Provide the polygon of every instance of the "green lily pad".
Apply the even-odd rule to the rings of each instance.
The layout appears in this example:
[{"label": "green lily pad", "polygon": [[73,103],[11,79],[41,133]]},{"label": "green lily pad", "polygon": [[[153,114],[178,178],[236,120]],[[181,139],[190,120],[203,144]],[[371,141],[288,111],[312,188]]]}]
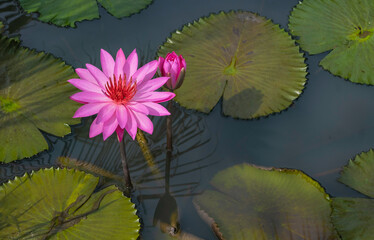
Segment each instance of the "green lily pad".
[{"label": "green lily pad", "polygon": [[126,17],[138,12],[145,8],[150,4],[152,3],[152,0],[135,0],[137,1],[131,0],[97,0],[109,13],[118,18]]},{"label": "green lily pad", "polygon": [[372,199],[356,198],[334,198],[332,203],[333,209],[332,219],[335,226],[337,230],[343,239],[365,240],[370,239],[374,236],[374,202]]},{"label": "green lily pad", "polygon": [[4,26],[3,22],[0,21],[0,32],[1,34],[4,30]]},{"label": "green lily pad", "polygon": [[361,153],[361,154],[356,156],[354,160],[350,160],[347,166],[346,165],[340,175],[339,181],[364,194],[373,198],[374,198],[374,151],[370,150],[371,151]]},{"label": "green lily pad", "polygon": [[[361,240],[371,239],[374,234],[374,199],[356,198],[333,198],[333,212],[332,216],[333,222],[343,239],[350,239]],[[354,160],[350,160],[347,166],[345,166],[340,176],[339,181],[368,196],[374,198],[374,178],[373,174],[374,168],[374,150],[367,151],[356,156]]]},{"label": "green lily pad", "polygon": [[163,57],[169,52],[175,51],[178,55],[182,54],[186,61],[187,66],[185,79],[182,86],[175,91],[177,96],[175,100],[185,107],[198,110],[207,113],[211,111],[223,94],[223,113],[234,117],[247,119],[264,116],[286,109],[301,93],[306,81],[306,67],[303,57],[295,43],[287,33],[269,20],[250,12],[234,12],[214,14],[200,19],[183,27],[182,31],[175,31],[159,50],[158,55]]},{"label": "green lily pad", "polygon": [[31,156],[48,148],[48,144],[39,129],[57,136],[64,136],[71,132],[69,124],[77,124],[81,120],[71,118],[79,105],[70,100],[69,96],[76,92],[75,88],[65,81],[76,76],[72,68],[59,59],[57,59],[49,54],[42,53],[22,47],[15,41],[0,36],[0,162],[9,162]]},{"label": "green lily pad", "polygon": [[337,235],[330,221],[330,198],[319,184],[300,171],[287,169],[266,169],[246,164],[242,164],[231,167],[216,174],[210,182],[213,188],[194,198],[194,200],[198,207],[214,220],[213,227],[217,235],[221,239],[338,239]]},{"label": "green lily pad", "polygon": [[292,12],[289,19],[289,27],[293,35],[301,37],[298,41],[301,47],[311,54],[316,54],[332,50],[320,63],[323,68],[331,72],[332,74],[340,76],[356,83],[369,84],[374,85],[374,68],[372,64],[374,61],[374,1],[368,0],[344,0],[336,1],[314,0],[304,0],[297,5]]},{"label": "green lily pad", "polygon": [[[33,0],[19,0],[20,4],[26,12],[30,13],[33,12],[40,12],[39,20],[45,22],[49,22],[59,26],[66,26],[75,27],[75,22],[86,20],[90,20],[100,17],[96,0],[41,0],[37,1]],[[118,18],[129,16],[140,11],[149,5],[153,0],[139,0],[135,1],[131,0],[97,0],[109,13]]]},{"label": "green lily pad", "polygon": [[7,239],[114,239],[138,239],[140,225],[139,220],[135,213],[134,204],[113,186],[108,187],[94,193],[99,178],[79,171],[64,169],[55,169],[51,168],[32,173],[9,182],[0,187],[0,239]]}]

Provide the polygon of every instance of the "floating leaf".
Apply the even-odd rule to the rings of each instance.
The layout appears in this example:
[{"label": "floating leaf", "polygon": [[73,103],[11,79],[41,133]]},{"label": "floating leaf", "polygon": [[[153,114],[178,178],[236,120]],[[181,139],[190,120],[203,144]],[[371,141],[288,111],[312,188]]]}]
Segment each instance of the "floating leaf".
[{"label": "floating leaf", "polygon": [[194,201],[200,209],[208,214],[218,226],[213,224],[216,234],[224,239],[338,239],[330,220],[330,198],[319,184],[300,171],[287,169],[265,169],[246,164],[242,164],[227,169],[219,173],[211,180],[212,190],[205,191],[202,195],[195,197]]},{"label": "floating leaf", "polygon": [[80,171],[64,169],[55,169],[51,168],[32,173],[16,179],[0,187],[0,239],[7,239],[101,239],[137,239],[140,226],[138,218],[135,213],[134,204],[113,186],[94,192],[96,186],[98,182],[98,178]]},{"label": "floating leaf", "polygon": [[129,16],[140,11],[152,3],[152,0],[135,0],[137,1],[131,0],[98,0],[98,1],[109,13],[118,18],[125,17]]},{"label": "floating leaf", "polygon": [[287,33],[268,20],[251,12],[238,12],[213,14],[183,27],[182,31],[176,31],[159,50],[158,55],[165,56],[168,52],[175,51],[178,55],[182,54],[186,61],[187,65],[185,80],[180,89],[176,90],[176,101],[185,107],[208,113],[217,103],[223,94],[223,110],[224,114],[240,118],[255,118],[284,110],[299,96],[305,84],[306,66],[302,55],[292,39]]},{"label": "floating leaf", "polygon": [[[75,22],[85,20],[90,20],[100,17],[96,0],[40,0],[19,0],[20,4],[26,12],[40,12],[39,20],[45,22],[50,22],[59,26],[68,26],[75,27]],[[150,4],[153,0],[98,0],[99,3],[110,13],[114,16],[119,18],[131,15],[138,12]]]},{"label": "floating leaf", "polygon": [[62,61],[49,54],[40,53],[26,48],[20,47],[19,43],[0,36],[0,162],[7,162],[31,156],[49,147],[45,139],[38,129],[59,136],[63,136],[72,132],[68,124],[77,124],[80,120],[71,118],[78,107],[77,104],[68,98],[77,90],[65,81],[76,76],[73,69]]},{"label": "floating leaf", "polygon": [[[333,222],[343,239],[350,239],[361,240],[371,239],[374,234],[374,199],[354,198],[333,198],[333,214],[332,216]],[[368,196],[374,198],[374,178],[373,174],[374,168],[374,150],[367,151],[356,156],[354,160],[350,160],[347,166],[345,166],[342,172],[339,181]]]},{"label": "floating leaf", "polygon": [[343,0],[337,1],[315,0],[304,0],[297,5],[292,12],[289,21],[289,26],[292,34],[300,37],[299,42],[301,47],[312,54],[316,54],[332,50],[320,63],[323,68],[329,71],[333,74],[346,78],[353,82],[365,84],[374,84],[374,39],[373,35],[374,31],[374,1],[370,0]]},{"label": "floating leaf", "polygon": [[346,165],[340,175],[339,181],[364,194],[373,198],[374,198],[374,151],[370,150],[371,151],[361,153],[361,154],[356,156],[354,160],[350,160],[347,166]]},{"label": "floating leaf", "polygon": [[371,239],[374,235],[374,202],[372,199],[356,198],[334,198],[332,203],[333,209],[333,214],[332,216],[333,222],[337,230],[342,237],[342,239],[346,239],[363,240]]}]

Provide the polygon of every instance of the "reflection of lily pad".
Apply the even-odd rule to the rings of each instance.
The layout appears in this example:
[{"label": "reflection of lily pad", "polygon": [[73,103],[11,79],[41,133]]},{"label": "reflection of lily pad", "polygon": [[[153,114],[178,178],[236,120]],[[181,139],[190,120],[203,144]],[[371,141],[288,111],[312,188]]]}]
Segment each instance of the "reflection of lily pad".
[{"label": "reflection of lily pad", "polygon": [[63,136],[71,132],[69,124],[78,124],[79,120],[71,118],[78,106],[68,98],[76,89],[66,82],[67,79],[74,78],[75,74],[70,66],[65,65],[61,60],[55,58],[51,55],[37,52],[19,46],[17,42],[7,39],[4,37],[0,37],[0,162],[7,162],[31,156],[49,147],[43,136],[38,129],[59,136]]},{"label": "reflection of lily pad", "polygon": [[319,184],[298,170],[280,169],[264,169],[246,164],[242,164],[230,168],[218,173],[211,181],[212,190],[205,191],[202,195],[195,197],[196,204],[219,224],[217,229],[225,239],[337,239],[336,234],[330,222],[330,199]]},{"label": "reflection of lily pad", "polygon": [[[374,199],[354,198],[333,198],[333,222],[343,239],[350,239],[361,240],[371,239],[374,235]],[[372,198],[374,198],[374,150],[369,151],[359,155],[345,167],[342,172],[339,180],[343,183],[364,194]]]},{"label": "reflection of lily pad", "polygon": [[253,118],[263,116],[286,109],[300,94],[305,85],[306,66],[298,47],[287,33],[269,20],[249,12],[235,12],[225,13],[221,12],[199,20],[186,26],[180,31],[175,32],[160,49],[158,54],[163,57],[169,52],[173,51],[184,56],[187,66],[186,76],[183,84],[180,89],[176,90],[176,101],[185,107],[207,112],[211,111],[223,94],[223,112],[227,115],[240,118]]},{"label": "reflection of lily pad", "polygon": [[[19,0],[21,5],[26,12],[40,12],[39,20],[52,23],[59,26],[68,26],[75,27],[75,22],[85,20],[90,20],[100,17],[96,0],[23,0]],[[119,18],[131,15],[138,12],[150,4],[152,0],[97,0],[106,10],[114,16]]]},{"label": "reflection of lily pad", "polygon": [[[19,31],[23,28],[30,22],[32,21],[33,17],[29,14],[28,14],[21,10],[17,1],[7,0],[0,0],[0,18],[2,22],[0,24],[0,33],[6,36],[16,40],[19,41],[19,35],[20,37]],[[1,27],[2,23],[4,25]]]},{"label": "reflection of lily pad", "polygon": [[135,214],[134,204],[113,186],[94,192],[99,179],[83,172],[64,169],[45,169],[22,177],[3,185],[0,189],[0,239],[7,239],[114,239],[137,239],[140,225],[138,218]]},{"label": "reflection of lily pad", "polygon": [[374,62],[374,1],[370,0],[347,0],[333,1],[311,0],[304,0],[294,9],[290,16],[289,25],[292,34],[300,37],[299,42],[301,47],[312,54],[316,54],[331,50],[330,54],[323,59],[320,63],[322,67],[334,74],[348,79],[353,82],[367,84],[374,84],[374,68],[372,63]]}]

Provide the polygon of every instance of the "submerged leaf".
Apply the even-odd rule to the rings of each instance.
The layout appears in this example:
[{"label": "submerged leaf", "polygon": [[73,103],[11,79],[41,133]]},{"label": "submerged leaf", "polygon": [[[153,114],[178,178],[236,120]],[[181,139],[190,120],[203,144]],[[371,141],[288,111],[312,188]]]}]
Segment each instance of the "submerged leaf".
[{"label": "submerged leaf", "polygon": [[[361,240],[371,239],[374,234],[374,199],[356,198],[333,198],[333,212],[332,216],[333,222],[339,233],[343,239],[350,239]],[[354,160],[350,160],[347,166],[345,166],[340,176],[339,181],[368,196],[374,198],[374,178],[373,174],[374,168],[374,150],[367,151],[369,152],[364,152],[356,156]]]},{"label": "submerged leaf", "polygon": [[0,187],[0,239],[7,239],[92,239],[136,239],[139,235],[138,231],[140,226],[138,218],[135,213],[134,204],[113,186],[106,188],[94,193],[95,188],[98,182],[98,178],[80,171],[64,169],[45,169],[16,179],[7,183]]},{"label": "submerged leaf", "polygon": [[320,63],[323,68],[329,71],[333,74],[346,78],[353,82],[374,85],[374,69],[373,65],[374,59],[374,1],[370,0],[342,0],[338,1],[316,0],[304,0],[298,4],[291,13],[289,21],[289,26],[292,34],[301,38],[298,41],[301,47],[312,54],[316,54],[332,50]]},{"label": "submerged leaf", "polygon": [[194,198],[195,203],[214,220],[217,225],[212,224],[217,235],[224,239],[334,239],[338,238],[330,221],[330,198],[319,184],[300,171],[287,169],[265,169],[246,164],[242,164],[227,169],[220,172],[211,180],[212,190],[206,191],[201,195]]},{"label": "submerged leaf", "polygon": [[265,18],[249,12],[237,12],[213,14],[183,27],[182,31],[176,31],[159,50],[158,54],[164,57],[169,52],[174,51],[178,54],[182,54],[186,61],[187,67],[185,79],[183,85],[175,91],[177,95],[175,99],[183,106],[209,113],[223,95],[223,110],[224,114],[240,118],[256,118],[284,110],[300,95],[305,83],[306,67],[303,56],[289,35],[282,29]]},{"label": "submerged leaf", "polygon": [[8,162],[31,156],[39,152],[48,148],[48,144],[38,129],[59,136],[64,136],[71,132],[69,124],[78,124],[80,120],[71,118],[78,106],[68,98],[75,90],[66,80],[75,76],[73,69],[62,61],[53,57],[52,55],[41,53],[19,46],[19,43],[0,36],[0,162]]},{"label": "submerged leaf", "polygon": [[[100,17],[96,0],[73,0],[75,1],[67,0],[19,0],[21,5],[26,12],[40,12],[39,20],[45,22],[50,22],[59,26],[68,26],[75,27],[75,22],[86,20],[90,20]],[[118,18],[129,16],[138,12],[150,4],[152,0],[97,0],[109,13]]]}]

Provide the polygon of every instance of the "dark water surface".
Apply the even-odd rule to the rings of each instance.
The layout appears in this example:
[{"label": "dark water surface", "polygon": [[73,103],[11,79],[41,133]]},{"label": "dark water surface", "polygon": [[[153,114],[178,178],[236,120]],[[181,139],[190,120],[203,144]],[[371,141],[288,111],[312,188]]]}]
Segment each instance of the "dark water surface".
[{"label": "dark water surface", "polygon": [[[209,186],[209,180],[219,171],[236,164],[246,162],[258,165],[300,169],[319,182],[331,196],[357,196],[361,195],[336,181],[339,174],[339,169],[358,153],[369,150],[373,146],[374,138],[374,87],[355,84],[332,75],[317,65],[325,54],[313,56],[305,55],[308,66],[308,81],[303,93],[290,108],[281,113],[257,120],[239,120],[223,116],[220,102],[209,115],[185,110],[175,104],[173,118],[174,148],[174,157],[171,163],[170,178],[170,190],[178,205],[181,230],[205,239],[216,239],[210,228],[200,219],[192,203],[193,195],[200,193]],[[185,24],[211,13],[238,9],[252,11],[271,19],[282,27],[287,29],[288,15],[299,0],[198,0],[179,1],[173,0],[154,0],[153,4],[143,11],[128,18],[117,19],[109,15],[104,9],[100,9],[101,19],[78,23],[76,29],[58,27],[35,21],[30,22],[21,32],[22,45],[51,53],[61,58],[74,67],[84,67],[86,62],[99,66],[99,50],[103,48],[113,54],[121,47],[127,56],[135,47],[146,60],[154,57],[157,49],[171,33]],[[54,164],[58,156],[64,155],[95,164],[116,174],[121,175],[121,165],[115,137],[103,143],[101,136],[94,139],[88,139],[89,120],[85,120],[83,124],[73,129],[73,134],[62,139],[46,135],[51,144],[51,151],[44,152],[30,160],[23,160],[4,165],[0,177],[3,182],[15,174],[19,175],[28,169],[34,169]],[[152,226],[156,207],[164,192],[164,173],[166,153],[166,145],[165,118],[158,117],[153,119],[155,126],[155,132],[152,136],[146,135],[152,155],[157,163],[159,174],[152,175],[137,144],[129,140],[127,146],[130,164],[130,169],[136,190],[133,199],[137,206],[144,225],[142,232],[144,239],[161,239],[162,234],[158,228]]]}]

